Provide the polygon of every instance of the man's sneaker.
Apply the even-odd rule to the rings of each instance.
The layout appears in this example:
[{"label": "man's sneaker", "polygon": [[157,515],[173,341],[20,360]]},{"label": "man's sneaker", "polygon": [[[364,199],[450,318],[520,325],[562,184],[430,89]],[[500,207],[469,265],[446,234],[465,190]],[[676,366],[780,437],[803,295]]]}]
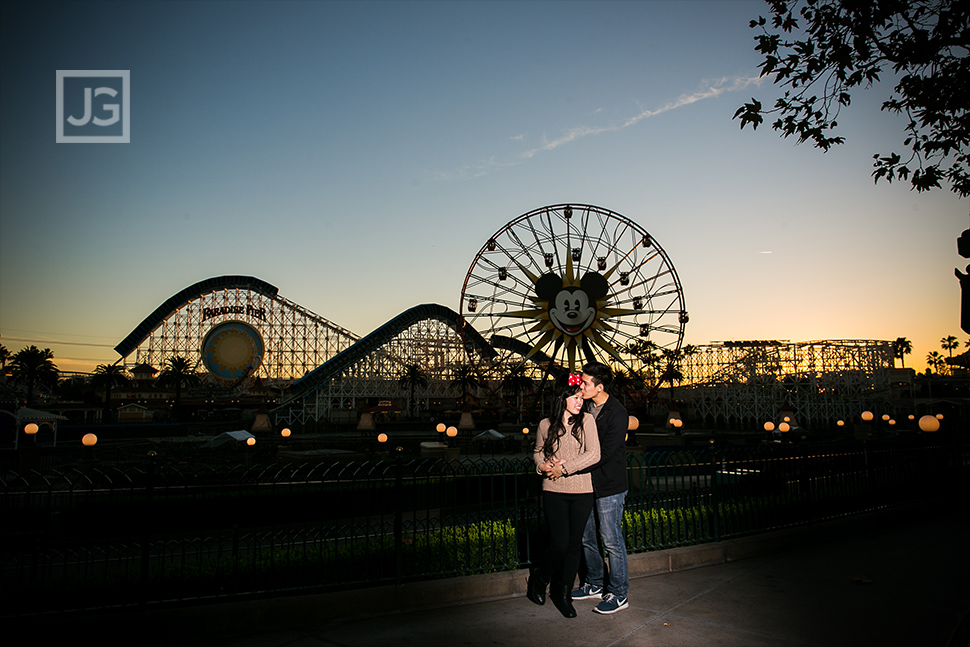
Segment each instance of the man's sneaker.
[{"label": "man's sneaker", "polygon": [[602,601],[594,607],[593,611],[600,614],[611,614],[628,607],[628,602],[627,598],[617,596],[611,593],[607,593],[603,597]]},{"label": "man's sneaker", "polygon": [[581,587],[572,591],[571,596],[573,600],[581,600],[594,598],[598,599],[602,598],[602,587],[601,587],[587,583]]}]

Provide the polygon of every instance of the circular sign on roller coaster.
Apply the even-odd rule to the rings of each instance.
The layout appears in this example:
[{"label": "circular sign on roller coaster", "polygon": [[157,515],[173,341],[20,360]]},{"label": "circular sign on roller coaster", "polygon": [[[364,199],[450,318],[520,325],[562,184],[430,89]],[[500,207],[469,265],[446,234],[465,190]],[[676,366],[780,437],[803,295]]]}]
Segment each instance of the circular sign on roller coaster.
[{"label": "circular sign on roller coaster", "polygon": [[214,326],[207,334],[202,345],[202,361],[211,374],[220,379],[229,382],[239,381],[249,376],[259,367],[264,355],[264,343],[258,331],[243,321],[227,321]]},{"label": "circular sign on roller coaster", "polygon": [[543,207],[519,216],[490,237],[473,261],[463,284],[460,313],[495,349],[504,349],[540,363],[550,360],[574,371],[588,361],[629,364],[628,346],[637,341],[655,352],[679,350],[687,321],[681,284],[669,257],[653,237],[638,224],[615,212],[589,205],[565,204]]}]

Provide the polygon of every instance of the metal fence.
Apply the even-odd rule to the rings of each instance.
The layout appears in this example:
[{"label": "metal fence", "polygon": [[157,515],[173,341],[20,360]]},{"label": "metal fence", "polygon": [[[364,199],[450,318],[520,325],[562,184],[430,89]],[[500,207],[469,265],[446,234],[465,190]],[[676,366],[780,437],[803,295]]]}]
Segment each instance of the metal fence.
[{"label": "metal fence", "polygon": [[[399,456],[366,462],[259,466],[206,466],[152,458],[112,465],[87,461],[57,471],[6,472],[0,486],[1,616],[47,613],[270,594],[322,591],[516,569],[528,565],[544,543],[539,479],[529,458],[483,458],[476,460],[421,460]],[[965,441],[921,437],[910,440],[658,448],[628,453],[630,486],[624,521],[630,553],[715,541],[922,500],[965,496],[970,447]]]}]

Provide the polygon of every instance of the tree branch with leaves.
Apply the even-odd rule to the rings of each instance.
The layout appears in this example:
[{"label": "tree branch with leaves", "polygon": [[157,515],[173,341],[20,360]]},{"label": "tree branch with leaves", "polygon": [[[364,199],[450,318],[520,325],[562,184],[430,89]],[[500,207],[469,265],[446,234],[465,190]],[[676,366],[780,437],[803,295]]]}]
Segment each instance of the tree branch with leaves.
[{"label": "tree branch with leaves", "polygon": [[772,77],[776,85],[787,89],[770,110],[755,98],[735,111],[742,129],[749,124],[756,130],[768,114],[776,117],[771,126],[785,137],[796,136],[799,143],[810,141],[824,152],[846,140],[835,132],[841,110],[850,105],[853,91],[873,87],[887,70],[896,76],[896,83],[880,110],[904,116],[904,153],[875,153],[872,176],[876,179],[908,181],[916,191],[927,191],[947,182],[960,197],[970,196],[970,9],[970,3],[960,0],[766,0],[772,16],[751,21],[750,27],[760,30],[755,50],[765,58],[759,65],[762,77]]}]

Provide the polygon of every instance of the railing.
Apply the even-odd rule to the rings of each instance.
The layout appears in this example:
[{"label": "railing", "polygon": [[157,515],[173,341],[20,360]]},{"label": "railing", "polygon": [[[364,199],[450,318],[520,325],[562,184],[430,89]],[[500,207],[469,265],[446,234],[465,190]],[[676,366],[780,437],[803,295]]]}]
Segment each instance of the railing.
[{"label": "railing", "polygon": [[[269,594],[321,591],[515,569],[528,565],[542,545],[541,484],[529,459],[409,460],[399,456],[391,459],[328,465],[206,467],[149,459],[141,464],[108,467],[89,462],[55,472],[7,472],[0,486],[0,552],[2,556],[0,615],[18,615]],[[963,441],[931,441],[923,437],[912,440],[666,448],[629,454],[630,491],[624,516],[630,553],[703,543],[964,492],[970,464],[970,445]]]}]

